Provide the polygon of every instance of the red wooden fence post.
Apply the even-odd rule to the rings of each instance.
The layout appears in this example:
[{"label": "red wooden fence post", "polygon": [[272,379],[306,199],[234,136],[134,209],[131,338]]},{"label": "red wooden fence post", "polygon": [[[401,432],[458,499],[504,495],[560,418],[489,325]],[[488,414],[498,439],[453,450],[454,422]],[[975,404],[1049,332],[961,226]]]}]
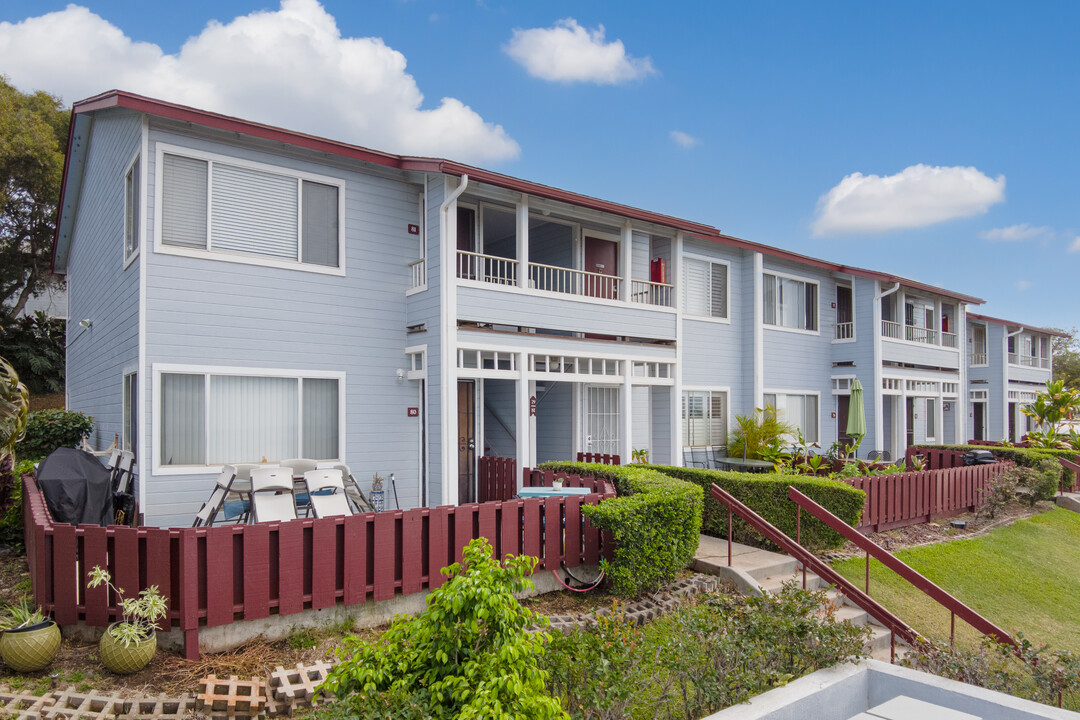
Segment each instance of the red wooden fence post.
[{"label": "red wooden fence post", "polygon": [[199,576],[198,569],[199,561],[196,530],[190,528],[179,530],[179,608],[180,629],[183,635],[185,659],[194,660],[199,659],[199,609],[198,605],[199,595]]}]

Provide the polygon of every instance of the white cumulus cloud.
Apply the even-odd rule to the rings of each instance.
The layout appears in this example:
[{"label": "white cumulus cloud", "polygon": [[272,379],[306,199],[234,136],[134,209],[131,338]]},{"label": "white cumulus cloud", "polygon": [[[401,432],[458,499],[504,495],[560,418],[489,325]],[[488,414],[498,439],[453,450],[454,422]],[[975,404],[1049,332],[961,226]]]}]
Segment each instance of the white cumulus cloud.
[{"label": "white cumulus cloud", "polygon": [[1025,291],[1029,289],[1032,285],[1031,281],[1025,280],[1019,280],[1014,283],[1016,288],[1020,291]]},{"label": "white cumulus cloud", "polygon": [[188,39],[177,54],[169,54],[153,43],[136,41],[85,7],[69,5],[63,10],[0,25],[0,69],[22,90],[41,89],[60,95],[67,103],[115,88],[393,152],[442,156],[474,161],[498,161],[518,157],[520,147],[501,126],[488,122],[457,98],[442,98],[437,106],[427,106],[413,76],[406,72],[406,57],[376,37],[343,37],[335,20],[316,0],[283,0],[278,10],[253,12],[222,23],[211,20],[199,34]]},{"label": "white cumulus cloud", "polygon": [[615,85],[646,77],[657,72],[649,58],[637,58],[630,56],[621,40],[606,41],[604,26],[589,30],[579,25],[573,17],[557,21],[551,28],[514,29],[512,37],[503,49],[513,59],[526,68],[529,75],[550,81],[571,83],[576,82]]},{"label": "white cumulus cloud", "polygon": [[1006,177],[991,178],[973,167],[940,167],[917,164],[891,176],[865,175],[858,172],[848,175],[819,199],[812,232],[816,237],[858,233],[875,234],[900,229],[922,227],[954,219],[985,213],[991,205],[1004,201]]},{"label": "white cumulus cloud", "polygon": [[1077,237],[1073,239],[1068,248],[1068,252],[1073,253],[1080,252],[1080,234]]},{"label": "white cumulus cloud", "polygon": [[670,137],[675,143],[684,148],[691,148],[700,145],[701,143],[700,139],[681,131],[675,130],[670,131]]},{"label": "white cumulus cloud", "polygon": [[998,242],[1012,242],[1028,240],[1033,238],[1052,235],[1054,230],[1048,226],[1041,226],[1033,227],[1026,223],[1003,227],[979,232],[979,237],[986,240]]}]

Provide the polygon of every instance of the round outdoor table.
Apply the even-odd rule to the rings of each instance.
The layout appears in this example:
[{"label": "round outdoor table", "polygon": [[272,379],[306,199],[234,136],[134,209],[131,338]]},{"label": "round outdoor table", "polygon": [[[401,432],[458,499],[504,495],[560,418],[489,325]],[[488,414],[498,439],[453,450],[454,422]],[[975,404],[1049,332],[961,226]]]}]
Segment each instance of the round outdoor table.
[{"label": "round outdoor table", "polygon": [[723,465],[727,470],[754,473],[767,473],[771,471],[774,466],[772,462],[754,459],[746,459],[734,457],[726,457],[717,459],[718,464]]}]

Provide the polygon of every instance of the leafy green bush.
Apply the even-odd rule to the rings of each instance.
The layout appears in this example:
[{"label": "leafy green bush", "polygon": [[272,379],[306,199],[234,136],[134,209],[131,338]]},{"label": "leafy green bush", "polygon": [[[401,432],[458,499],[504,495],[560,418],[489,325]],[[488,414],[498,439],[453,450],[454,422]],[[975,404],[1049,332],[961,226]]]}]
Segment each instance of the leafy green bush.
[{"label": "leafy green bush", "polygon": [[761,598],[714,594],[695,606],[686,607],[645,626],[634,625],[615,607],[610,614],[599,618],[595,626],[551,638],[543,660],[552,694],[560,698],[572,717],[605,720],[628,718],[662,718],[668,720],[703,717],[721,708],[734,705],[807,673],[864,655],[869,631],[819,613],[826,596],[823,591],[805,592],[790,584],[777,594]]},{"label": "leafy green bush", "polygon": [[14,479],[7,505],[0,515],[0,545],[11,547],[21,552],[24,542],[24,533],[22,511],[22,474],[32,474],[34,470],[32,461],[22,460],[15,464],[12,475]]},{"label": "leafy green bush", "polygon": [[33,395],[63,393],[65,384],[65,370],[66,320],[47,317],[41,310],[32,315],[18,318],[0,328],[0,345],[9,361]]},{"label": "leafy green bush", "polygon": [[[697,484],[705,490],[702,530],[707,535],[727,538],[728,509],[712,497],[710,490],[713,483],[730,493],[788,536],[794,538],[796,534],[796,505],[788,498],[788,487],[792,486],[854,527],[860,520],[866,494],[842,482],[809,476],[769,474],[754,474],[665,466],[652,466],[657,470],[671,476]],[[844,539],[808,513],[802,513],[801,530],[801,544],[813,551],[842,546]],[[762,542],[761,536],[735,515],[734,540],[759,546]]]},{"label": "leafy green bush", "polygon": [[542,464],[543,469],[608,479],[614,483],[619,496],[592,506],[583,506],[582,511],[594,526],[612,533],[616,545],[614,559],[603,563],[613,592],[627,597],[653,591],[672,579],[692,561],[699,542],[703,506],[701,489],[658,471],[656,466],[629,465],[622,466],[582,463],[551,462]]},{"label": "leafy green bush", "polygon": [[463,550],[463,561],[442,570],[451,579],[428,596],[426,609],[417,617],[397,616],[389,630],[377,641],[367,641],[352,635],[344,639],[340,663],[330,672],[325,686],[340,699],[328,712],[331,717],[373,719],[405,718],[466,719],[565,718],[558,701],[545,693],[546,674],[536,666],[547,635],[526,631],[532,625],[543,625],[547,620],[520,605],[513,595],[533,586],[527,576],[536,568],[536,558],[509,556],[501,563],[492,557],[492,548],[485,538],[477,538]]},{"label": "leafy green bush", "polygon": [[22,458],[37,461],[45,457],[58,448],[63,447],[73,448],[78,446],[82,439],[93,431],[93,418],[79,412],[63,410],[43,410],[30,413],[24,437],[16,446],[16,455]]},{"label": "leafy green bush", "polygon": [[785,439],[795,434],[797,430],[794,426],[780,420],[775,409],[771,406],[757,410],[751,415],[737,415],[735,428],[728,439],[728,451],[733,456],[744,456],[755,459],[764,459],[768,451],[780,446]]},{"label": "leafy green bush", "polygon": [[[1012,461],[1022,467],[1032,468],[1044,476],[1035,488],[1037,499],[1043,500],[1052,498],[1062,480],[1069,484],[1073,482],[1073,473],[1061,467],[1057,461],[1058,457],[1073,462],[1080,462],[1080,453],[1074,450],[964,445],[936,445],[932,448],[965,452],[972,450],[989,450],[999,459]],[[1048,490],[1052,482],[1053,491]],[[1046,460],[1053,460],[1052,464]]]}]

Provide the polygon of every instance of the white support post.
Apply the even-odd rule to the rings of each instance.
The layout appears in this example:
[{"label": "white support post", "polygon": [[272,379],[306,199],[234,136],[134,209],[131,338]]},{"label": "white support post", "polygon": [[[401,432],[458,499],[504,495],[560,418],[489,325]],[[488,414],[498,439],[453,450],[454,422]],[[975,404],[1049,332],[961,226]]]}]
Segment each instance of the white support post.
[{"label": "white support post", "polygon": [[623,226],[619,251],[619,274],[623,289],[620,295],[619,299],[625,302],[631,301],[632,281],[632,261],[633,239],[632,226],[630,221],[626,220]]},{"label": "white support post", "polygon": [[756,251],[753,255],[753,267],[754,307],[753,311],[754,325],[754,337],[753,358],[754,362],[753,383],[753,402],[751,409],[764,407],[764,360],[763,356],[764,350],[763,268],[763,254]]},{"label": "white support post", "polygon": [[[458,439],[457,336],[457,276],[456,269],[457,203],[455,197],[446,206],[441,218],[440,237],[440,293],[442,305],[441,321],[442,331],[442,350],[440,360],[440,385],[441,417],[438,422],[441,432],[441,462],[442,486],[440,504],[458,505]],[[449,200],[461,183],[453,183],[450,176],[444,176],[444,194]]]},{"label": "white support post", "polygon": [[958,444],[964,443],[974,435],[968,435],[966,431],[969,400],[968,370],[969,358],[967,347],[967,333],[966,304],[957,302],[956,307],[956,313],[955,317],[957,341],[959,356],[959,379],[957,405],[954,416],[955,436],[954,440]]},{"label": "white support post", "polygon": [[528,195],[523,193],[517,205],[516,252],[516,256],[518,263],[517,283],[518,287],[525,288],[529,287],[530,274],[529,269],[529,205]]},{"label": "white support post", "polygon": [[633,403],[632,382],[633,362],[628,359],[623,361],[623,380],[620,389],[620,457],[622,464],[630,464],[632,457],[632,435],[633,423],[632,419]]},{"label": "white support post", "polygon": [[682,393],[683,295],[681,289],[681,275],[684,237],[681,232],[676,234],[672,244],[672,262],[669,271],[668,283],[674,286],[674,306],[676,310],[676,360],[673,368],[674,384],[671,389],[669,413],[670,421],[670,466],[682,466],[682,438],[681,411]]},{"label": "white support post", "polygon": [[535,384],[529,380],[528,352],[520,352],[517,361],[520,376],[516,383],[516,421],[515,425],[516,445],[516,456],[518,465],[517,480],[517,486],[519,490],[522,485],[522,472],[525,467],[533,467],[532,443],[533,425],[530,410],[530,402]]},{"label": "white support post", "polygon": [[942,304],[939,298],[938,300],[935,300],[934,309],[934,327],[930,329],[935,331],[934,337],[938,338],[936,344],[940,346],[944,346],[944,340],[942,316]]}]

